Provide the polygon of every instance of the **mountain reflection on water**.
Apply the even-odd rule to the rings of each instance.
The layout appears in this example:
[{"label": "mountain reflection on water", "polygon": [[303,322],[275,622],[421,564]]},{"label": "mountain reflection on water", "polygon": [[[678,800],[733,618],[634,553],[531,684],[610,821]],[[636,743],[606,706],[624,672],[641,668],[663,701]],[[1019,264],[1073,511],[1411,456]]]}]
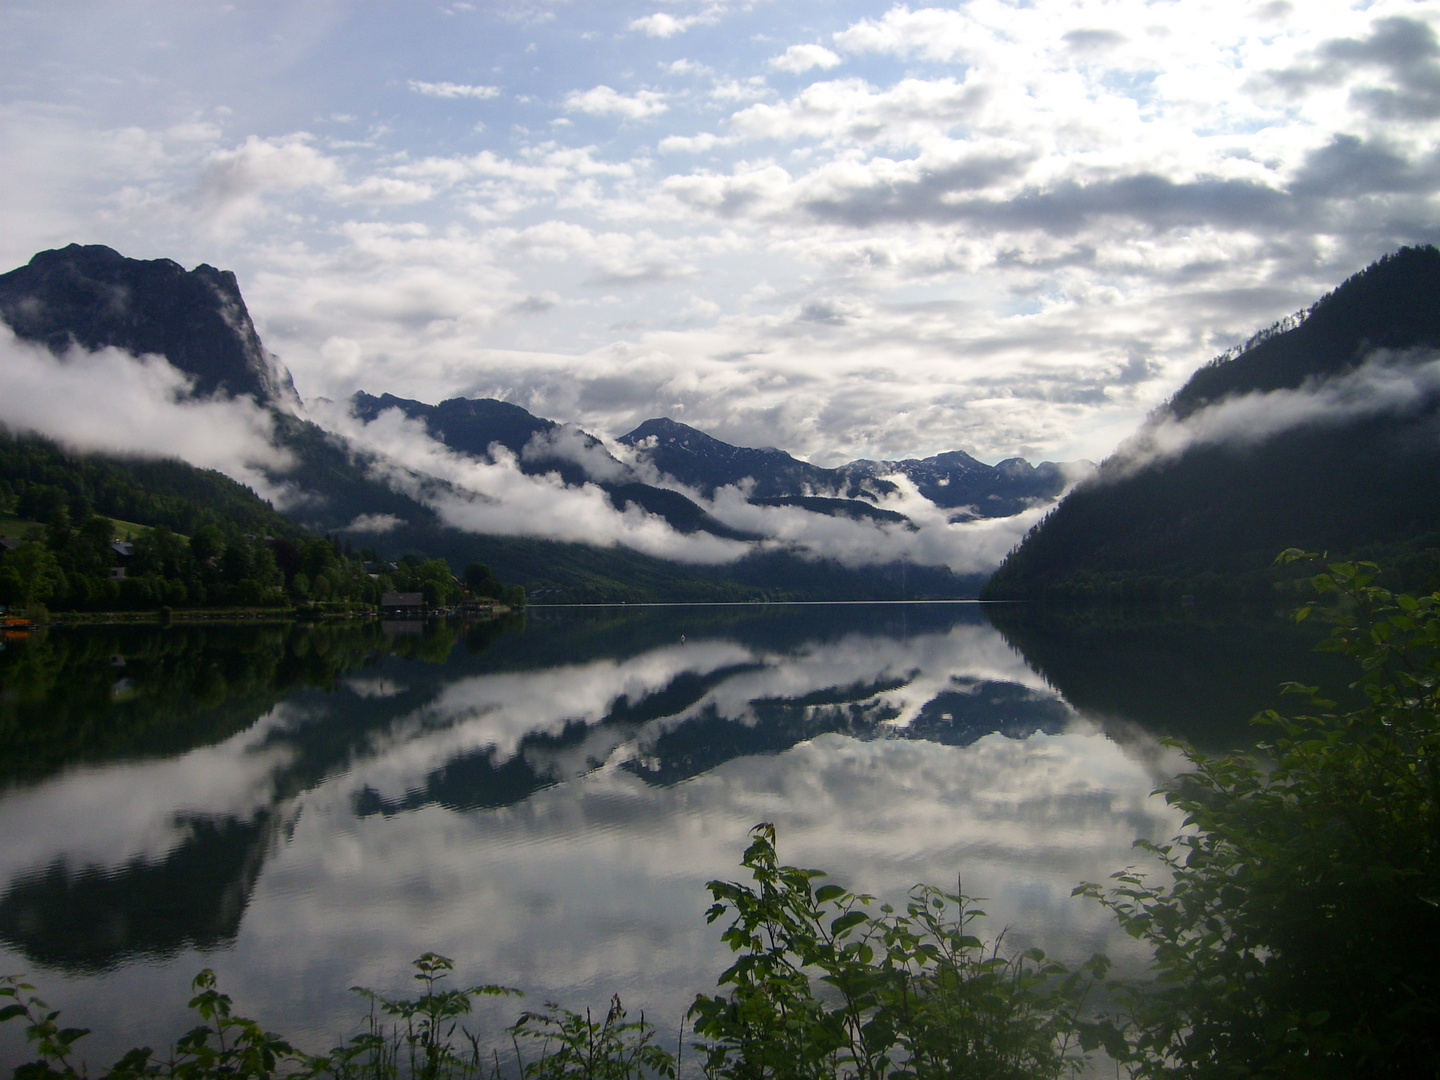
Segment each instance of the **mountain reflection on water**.
[{"label": "mountain reflection on water", "polygon": [[830,869],[847,885],[893,897],[918,880],[953,882],[957,871],[1017,936],[1068,956],[1125,949],[1099,912],[1067,897],[1072,885],[1126,865],[1133,838],[1167,836],[1179,822],[1150,792],[1176,765],[1154,730],[1216,746],[1243,738],[1243,717],[1274,702],[1277,682],[1314,673],[1307,641],[1272,622],[1207,624],[1192,617],[1146,627],[1093,619],[1037,621],[1012,608],[990,622],[979,604],[533,609],[522,622],[486,624],[56,628],[0,651],[0,831],[0,970],[38,973],[50,999],[120,1044],[173,1037],[184,1025],[155,1001],[183,1004],[185,979],[209,965],[246,1010],[299,1037],[309,1025],[325,1045],[355,1017],[345,986],[403,987],[407,960],[430,948],[455,956],[465,979],[502,982],[582,1005],[616,992],[673,1015],[725,965],[715,932],[703,924],[706,879],[732,876],[749,825],[776,820],[785,858]]}]

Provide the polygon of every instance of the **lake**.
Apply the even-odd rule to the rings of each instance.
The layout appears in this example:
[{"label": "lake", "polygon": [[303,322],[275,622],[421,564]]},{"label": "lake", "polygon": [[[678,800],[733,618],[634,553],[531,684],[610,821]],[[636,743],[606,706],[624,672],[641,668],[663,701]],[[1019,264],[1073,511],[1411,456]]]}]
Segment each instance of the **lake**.
[{"label": "lake", "polygon": [[[659,1025],[671,1046],[687,1003],[729,963],[716,926],[706,926],[707,880],[736,877],[750,826],[774,821],[785,861],[828,869],[839,884],[894,900],[922,880],[986,897],[990,931],[1072,961],[1105,950],[1125,968],[1139,963],[1134,944],[1071,888],[1143,860],[1131,842],[1172,836],[1181,822],[1153,791],[1182,764],[1162,736],[1178,736],[1210,750],[1246,745],[1253,712],[1280,704],[1279,681],[1344,682],[1333,661],[1310,651],[1319,632],[1271,618],[1182,609],[1151,614],[1041,613],[978,603],[539,608],[509,622],[62,627],[4,640],[0,669],[0,973],[27,973],[67,1022],[95,1030],[81,1045],[93,1067],[137,1044],[164,1047],[188,1026],[184,1006],[191,977],[210,966],[240,1011],[316,1051],[355,1031],[363,1011],[351,985],[408,995],[410,961],[429,949],[455,958],[457,983],[501,983],[525,990],[528,1005],[604,1006],[612,993]],[[480,1017],[497,1034],[525,1005],[502,999]],[[0,1045],[6,1065],[20,1052],[12,1031]]]}]

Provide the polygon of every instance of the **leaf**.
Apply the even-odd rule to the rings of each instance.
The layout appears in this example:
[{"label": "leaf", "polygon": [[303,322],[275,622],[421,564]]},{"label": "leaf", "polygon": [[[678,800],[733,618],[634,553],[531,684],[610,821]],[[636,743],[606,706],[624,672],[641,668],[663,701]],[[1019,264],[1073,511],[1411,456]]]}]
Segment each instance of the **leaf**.
[{"label": "leaf", "polygon": [[858,925],[865,922],[869,916],[864,911],[852,911],[839,916],[831,922],[830,927],[831,934],[836,937],[841,936]]}]

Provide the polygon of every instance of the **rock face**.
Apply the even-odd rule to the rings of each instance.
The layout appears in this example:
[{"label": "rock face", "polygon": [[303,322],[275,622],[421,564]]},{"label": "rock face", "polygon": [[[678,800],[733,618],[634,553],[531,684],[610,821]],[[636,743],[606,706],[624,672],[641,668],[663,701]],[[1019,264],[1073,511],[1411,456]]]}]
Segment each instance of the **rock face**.
[{"label": "rock face", "polygon": [[984,595],[996,599],[1168,598],[1186,593],[1204,593],[1270,595],[1271,564],[1280,551],[1293,547],[1347,557],[1378,558],[1398,567],[1428,563],[1440,537],[1440,401],[1433,373],[1440,354],[1440,251],[1431,246],[1398,250],[1348,280],[1298,319],[1286,320],[1201,369],[1133,438],[1057,506],[995,573]]},{"label": "rock face", "polygon": [[249,395],[262,405],[291,413],[298,402],[290,373],[262,346],[232,273],[203,264],[189,272],[170,259],[140,260],[127,258],[105,246],[72,244],[65,248],[39,252],[27,265],[0,276],[0,316],[20,338],[41,344],[59,356],[74,345],[91,351],[114,346],[136,355],[159,354],[191,378],[194,397]]}]

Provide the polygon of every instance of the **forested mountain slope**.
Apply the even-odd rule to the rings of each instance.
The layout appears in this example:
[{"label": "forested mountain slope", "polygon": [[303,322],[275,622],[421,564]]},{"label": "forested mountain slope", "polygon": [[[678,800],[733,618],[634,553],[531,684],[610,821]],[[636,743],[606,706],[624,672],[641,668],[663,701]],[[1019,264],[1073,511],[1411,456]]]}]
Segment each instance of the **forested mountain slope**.
[{"label": "forested mountain slope", "polygon": [[1267,593],[1271,561],[1287,546],[1384,559],[1412,574],[1425,572],[1440,531],[1440,250],[1428,246],[1402,249],[1373,264],[1312,306],[1296,326],[1291,320],[1256,336],[1246,347],[1203,368],[1086,482],[1080,485],[1045,518],[994,574],[983,595],[995,599],[1165,596],[1207,591]]}]

